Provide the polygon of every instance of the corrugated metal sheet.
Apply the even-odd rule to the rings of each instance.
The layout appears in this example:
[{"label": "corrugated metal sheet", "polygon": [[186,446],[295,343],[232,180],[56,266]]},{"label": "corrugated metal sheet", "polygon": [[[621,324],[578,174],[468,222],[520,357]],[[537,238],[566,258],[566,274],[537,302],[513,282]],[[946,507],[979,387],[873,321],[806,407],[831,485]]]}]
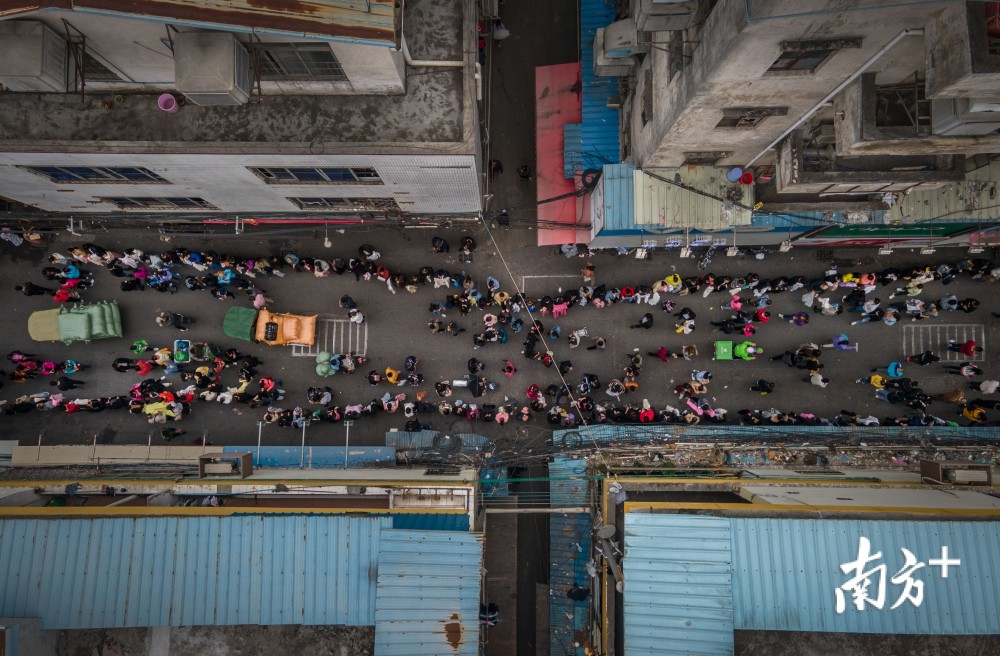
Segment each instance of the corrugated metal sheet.
[{"label": "corrugated metal sheet", "polygon": [[561,456],[557,456],[548,464],[549,478],[549,490],[550,504],[554,507],[580,507],[588,505],[588,481],[586,477],[586,471],[587,463],[586,459],[571,459]]},{"label": "corrugated metal sheet", "polygon": [[120,15],[192,26],[251,29],[260,34],[279,34],[391,46],[396,44],[396,8],[394,0],[145,0],[140,3],[122,0],[36,0],[29,3],[18,0],[2,0],[0,4],[0,14],[31,12],[37,10],[61,9],[84,13]]},{"label": "corrugated metal sheet", "polygon": [[402,513],[392,515],[392,528],[399,530],[438,531],[469,531],[469,518],[467,514],[449,513]]},{"label": "corrugated metal sheet", "polygon": [[43,629],[68,629],[255,624],[333,624],[363,626],[375,624],[375,575],[379,562],[379,536],[392,525],[390,518],[351,518],[324,516],[239,516],[228,517],[49,520],[0,520],[0,617],[40,617]]},{"label": "corrugated metal sheet", "polygon": [[627,654],[675,654],[721,656],[734,653],[733,630],[734,607],[731,571],[731,530],[728,518],[701,516],[629,513],[625,515],[624,598],[624,645]]},{"label": "corrugated metal sheet", "polygon": [[606,27],[614,21],[617,14],[616,3],[612,0],[580,0],[581,57],[582,107],[582,169],[600,169],[604,164],[620,163],[619,126],[619,110],[608,107],[609,99],[619,93],[617,78],[597,78],[594,74],[593,44],[597,29]]},{"label": "corrugated metal sheet", "polygon": [[[898,634],[985,635],[1000,632],[1000,522],[928,522],[924,521],[733,519],[733,600],[736,629]],[[841,614],[836,614],[835,590],[852,576],[841,571],[840,565],[856,560],[861,536],[870,538],[872,553],[882,552],[882,560],[865,566],[866,570],[886,563],[886,602],[882,611],[869,606],[859,612],[851,602],[851,593],[847,593],[847,610]],[[904,587],[888,580],[905,564],[901,548],[909,549],[920,562],[940,558],[942,545],[948,547],[949,558],[959,558],[963,564],[951,570],[947,579],[940,577],[940,568],[929,566],[916,571],[913,578],[923,582],[923,602],[918,608],[908,602],[891,611]],[[876,596],[876,583],[869,592]]]},{"label": "corrugated metal sheet", "polygon": [[635,220],[635,195],[633,179],[635,168],[632,164],[616,164],[603,166],[601,178],[602,193],[594,196],[600,203],[603,210],[601,217],[597,216],[596,207],[592,214],[592,220],[595,224],[595,230],[599,221],[603,224],[599,232],[633,229]]},{"label": "corrugated metal sheet", "polygon": [[376,607],[375,653],[381,656],[430,656],[459,655],[476,656],[479,652],[479,606],[482,559],[482,538],[481,534],[386,530],[381,533]]},{"label": "corrugated metal sheet", "polygon": [[956,220],[975,221],[1000,221],[1000,201],[997,197],[997,182],[1000,178],[1000,161],[994,161],[989,164],[968,173],[965,181],[930,190],[914,190],[902,196],[898,205],[887,212],[887,220],[891,222],[898,219],[903,223],[928,222],[932,220],[943,223]]},{"label": "corrugated metal sheet", "polygon": [[582,124],[576,123],[570,123],[563,126],[564,138],[564,177],[568,179],[574,179],[576,172],[583,169],[583,145]]},{"label": "corrugated metal sheet", "polygon": [[538,230],[537,245],[545,246],[585,242],[589,240],[589,227],[583,221],[573,193],[576,189],[574,181],[564,178],[564,125],[581,122],[581,95],[574,90],[580,79],[580,63],[574,63],[535,67],[535,88],[536,190]]},{"label": "corrugated metal sheet", "polygon": [[[378,464],[380,468],[395,467],[395,449],[390,447],[337,447],[306,446],[304,460],[306,468],[336,469],[345,467],[345,451],[349,451],[346,460],[346,467],[368,467]],[[257,446],[228,446],[223,448],[224,453],[237,453],[252,452],[257,467],[298,467],[302,457],[302,449],[297,447],[262,446],[258,454]]]},{"label": "corrugated metal sheet", "polygon": [[591,517],[586,513],[552,514],[549,519],[549,551],[550,555],[549,580],[549,606],[550,656],[584,656],[584,648],[576,646],[579,635],[589,630],[590,602],[577,602],[566,597],[566,593],[574,584],[585,587],[590,584],[590,577],[586,570],[586,564],[590,557]]},{"label": "corrugated metal sheet", "polygon": [[897,426],[877,427],[796,426],[792,429],[780,426],[704,425],[696,426],[657,424],[629,425],[603,424],[577,428],[553,431],[553,444],[559,447],[575,448],[614,443],[644,443],[657,438],[668,437],[673,441],[684,442],[712,440],[737,441],[778,441],[795,443],[830,437],[852,442],[876,442],[881,440],[896,442],[908,434],[914,439],[927,440],[933,443],[937,440],[959,439],[964,440],[1000,440],[1000,427],[923,427],[909,432]]},{"label": "corrugated metal sheet", "polygon": [[[634,172],[635,224],[667,228],[689,228],[707,230],[717,230],[739,225],[750,225],[752,212],[715,198],[728,198],[733,189],[739,189],[738,202],[747,208],[754,205],[754,185],[739,185],[735,187],[726,180],[726,169],[706,166],[686,166],[679,169],[661,169]],[[678,183],[713,196],[707,197],[656,178],[662,178]]]},{"label": "corrugated metal sheet", "polygon": [[[994,635],[1000,633],[1000,568],[995,555],[1000,552],[1000,522],[845,520],[756,518],[710,518],[688,515],[630,513],[626,516],[625,595],[626,648],[631,654],[628,626],[655,633],[670,630],[681,609],[650,614],[643,610],[643,603],[667,604],[658,598],[678,595],[691,607],[704,606],[700,596],[710,591],[720,609],[726,602],[712,588],[721,584],[717,571],[687,568],[683,583],[692,586],[679,588],[664,576],[667,566],[644,567],[688,550],[709,562],[722,561],[722,533],[727,525],[731,543],[732,629],[751,630],[924,635]],[[845,593],[846,610],[836,613],[836,590],[855,574],[841,568],[858,558],[859,538],[869,538],[872,555],[879,554],[878,559],[863,566],[866,572],[885,565],[884,602],[882,610],[869,605],[857,611],[850,590]],[[921,605],[905,601],[893,610],[905,586],[891,581],[905,565],[904,547],[925,565],[912,572],[913,581],[922,583]],[[962,562],[950,568],[947,579],[930,560],[942,558],[942,547],[947,547],[947,557]],[[879,575],[877,571],[867,593],[872,599],[879,596]],[[636,546],[651,547],[647,559],[636,561]],[[641,596],[629,601],[637,586]],[[649,544],[635,541],[639,535]]]}]

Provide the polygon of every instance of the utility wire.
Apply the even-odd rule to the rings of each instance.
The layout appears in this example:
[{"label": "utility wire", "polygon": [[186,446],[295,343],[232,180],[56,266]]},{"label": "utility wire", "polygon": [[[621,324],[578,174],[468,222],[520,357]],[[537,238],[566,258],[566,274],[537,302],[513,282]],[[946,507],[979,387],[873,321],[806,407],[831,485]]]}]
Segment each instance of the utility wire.
[{"label": "utility wire", "polygon": [[[532,328],[536,325],[536,320],[524,296],[508,263],[487,222],[484,217],[482,223],[506,271],[508,276],[532,322]],[[570,405],[576,409],[582,424],[585,428],[589,426],[586,417],[584,417],[572,387],[568,383],[557,364],[556,371],[570,399]],[[600,446],[590,433],[590,431],[586,431],[590,437],[600,459],[605,466],[609,466]],[[544,337],[542,330],[538,330],[537,333],[541,342],[547,353],[553,353]]]}]

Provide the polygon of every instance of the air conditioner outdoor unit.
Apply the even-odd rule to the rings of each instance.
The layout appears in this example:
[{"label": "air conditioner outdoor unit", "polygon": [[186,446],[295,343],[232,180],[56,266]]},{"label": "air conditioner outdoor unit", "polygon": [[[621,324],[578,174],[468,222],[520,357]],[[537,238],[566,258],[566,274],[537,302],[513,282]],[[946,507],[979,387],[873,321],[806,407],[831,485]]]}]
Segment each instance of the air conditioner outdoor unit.
[{"label": "air conditioner outdoor unit", "polygon": [[233,34],[222,32],[183,32],[174,35],[175,88],[195,105],[243,105],[249,100],[250,84],[250,62],[248,52]]},{"label": "air conditioner outdoor unit", "polygon": [[987,471],[977,470],[949,469],[945,471],[945,477],[947,482],[959,484],[986,484],[988,481]]},{"label": "air conditioner outdoor unit", "polygon": [[1000,129],[1000,103],[990,100],[986,100],[962,98],[935,100],[931,103],[932,129],[934,134],[949,136],[965,136],[986,135]]},{"label": "air conditioner outdoor unit", "polygon": [[67,92],[67,48],[65,40],[41,22],[13,20],[0,22],[0,83],[14,91]]},{"label": "air conditioner outdoor unit", "polygon": [[594,74],[598,77],[619,77],[628,75],[636,62],[635,56],[609,58],[605,53],[605,28],[599,28],[596,32],[593,49],[594,57]]},{"label": "air conditioner outdoor unit", "polygon": [[673,31],[686,29],[692,25],[697,13],[699,5],[698,0],[633,0],[631,16],[634,16],[639,30],[651,32],[664,31]]},{"label": "air conditioner outdoor unit", "polygon": [[641,42],[634,18],[629,18],[617,21],[604,28],[604,45],[603,52],[604,56],[610,59],[625,58],[648,50],[648,45]]}]

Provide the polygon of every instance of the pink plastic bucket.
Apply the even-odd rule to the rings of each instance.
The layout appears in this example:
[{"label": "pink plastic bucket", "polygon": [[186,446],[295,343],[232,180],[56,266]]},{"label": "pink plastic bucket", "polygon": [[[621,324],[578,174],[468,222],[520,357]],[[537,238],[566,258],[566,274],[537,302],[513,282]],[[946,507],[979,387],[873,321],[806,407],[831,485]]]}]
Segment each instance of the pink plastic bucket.
[{"label": "pink plastic bucket", "polygon": [[177,113],[180,108],[176,98],[172,94],[166,93],[158,96],[157,104],[160,110],[172,114]]}]

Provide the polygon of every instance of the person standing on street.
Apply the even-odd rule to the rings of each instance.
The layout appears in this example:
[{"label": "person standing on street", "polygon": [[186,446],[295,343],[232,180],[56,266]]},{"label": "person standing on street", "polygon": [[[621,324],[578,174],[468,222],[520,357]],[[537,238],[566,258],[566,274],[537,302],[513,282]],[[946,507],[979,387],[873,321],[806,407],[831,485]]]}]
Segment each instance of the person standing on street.
[{"label": "person standing on street", "polygon": [[53,296],[57,291],[55,290],[40,286],[30,282],[26,282],[22,285],[15,286],[15,290],[20,292],[27,296],[33,296],[46,295]]},{"label": "person standing on street", "polygon": [[977,345],[976,340],[968,340],[960,344],[955,340],[949,338],[947,347],[949,351],[961,353],[967,357],[974,357],[975,354],[983,352],[983,347]]},{"label": "person standing on street", "polygon": [[57,380],[50,381],[50,386],[56,386],[61,391],[69,391],[85,384],[85,382],[72,379],[61,375]]},{"label": "person standing on street", "polygon": [[653,323],[653,316],[651,313],[645,313],[642,317],[638,323],[629,327],[633,329],[640,328],[647,329],[647,330],[651,328]]}]

